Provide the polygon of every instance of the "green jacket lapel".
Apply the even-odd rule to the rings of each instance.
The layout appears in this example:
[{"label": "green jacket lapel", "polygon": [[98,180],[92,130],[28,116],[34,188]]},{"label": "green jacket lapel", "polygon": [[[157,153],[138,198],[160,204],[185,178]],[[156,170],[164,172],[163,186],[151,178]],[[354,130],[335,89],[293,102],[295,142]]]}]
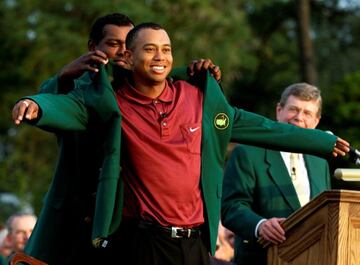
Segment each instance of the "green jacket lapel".
[{"label": "green jacket lapel", "polygon": [[[269,165],[269,174],[283,195],[284,199],[294,211],[301,207],[298,199],[297,198],[296,192],[292,182],[285,164],[279,151],[266,150],[266,160]],[[284,176],[288,176],[285,179]]]},{"label": "green jacket lapel", "polygon": [[[209,72],[206,72],[206,78],[205,83],[204,92],[203,109],[202,124],[203,128],[202,135],[202,147],[201,151],[202,155],[201,178],[202,193],[204,198],[205,218],[206,222],[208,223],[210,244],[211,253],[214,254],[216,245],[218,223],[220,219],[220,201],[222,192],[223,170],[219,165],[223,165],[228,142],[230,141],[232,123],[234,114],[227,104],[223,104],[226,102],[225,97],[215,79],[210,76]],[[223,116],[227,119],[220,129],[216,128],[214,123],[218,114],[226,114]]]},{"label": "green jacket lapel", "polygon": [[304,159],[307,170],[308,175],[310,184],[310,190],[311,192],[310,197],[313,198],[322,191],[328,188],[330,188],[326,185],[327,180],[323,178],[326,177],[326,172],[322,171],[323,167],[320,167],[320,158],[316,158],[311,156],[312,155],[304,155]]},{"label": "green jacket lapel", "polygon": [[120,177],[120,154],[121,132],[121,117],[120,113],[113,90],[104,67],[100,67],[99,74],[95,81],[95,91],[93,100],[95,100],[94,104],[99,108],[98,112],[101,117],[106,132],[103,151],[104,151],[104,159],[98,182],[95,211],[92,234],[93,243],[97,248],[103,243],[103,239],[114,232],[119,226],[121,219],[122,209],[123,186]]}]

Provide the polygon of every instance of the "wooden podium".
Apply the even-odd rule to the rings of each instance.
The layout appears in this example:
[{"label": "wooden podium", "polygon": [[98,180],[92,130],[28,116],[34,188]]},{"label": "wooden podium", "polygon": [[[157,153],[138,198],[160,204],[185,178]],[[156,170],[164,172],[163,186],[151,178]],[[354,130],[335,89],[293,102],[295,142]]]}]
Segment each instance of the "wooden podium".
[{"label": "wooden podium", "polygon": [[286,232],[287,241],[279,245],[269,245],[267,265],[353,265],[360,264],[360,191],[344,190],[330,190],[323,192],[303,207],[290,216],[283,224]]}]

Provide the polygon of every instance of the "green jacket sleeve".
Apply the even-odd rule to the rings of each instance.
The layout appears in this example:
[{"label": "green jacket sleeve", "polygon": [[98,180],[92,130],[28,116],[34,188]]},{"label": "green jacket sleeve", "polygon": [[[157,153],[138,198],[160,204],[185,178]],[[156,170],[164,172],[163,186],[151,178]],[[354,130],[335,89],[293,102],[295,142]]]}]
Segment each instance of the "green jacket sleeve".
[{"label": "green jacket sleeve", "polygon": [[246,144],[277,150],[304,153],[309,153],[317,156],[328,157],[332,153],[337,137],[317,129],[306,129],[291,125],[270,120],[260,115],[239,109],[235,109],[234,122],[232,130],[232,141],[239,142]]},{"label": "green jacket sleeve", "polygon": [[[94,80],[90,79],[89,75],[86,73],[80,78],[75,81],[75,88],[66,94],[56,94],[42,93],[35,95],[26,97],[36,102],[39,106],[41,114],[39,118],[35,123],[40,128],[51,131],[66,130],[85,130],[89,119],[90,111],[99,118],[99,121],[104,122],[108,120],[114,113],[118,115],[119,111],[113,91],[109,82],[107,73],[105,67],[101,67],[101,70],[98,76]],[[55,92],[55,79],[49,79],[48,84],[54,89],[53,92]]]},{"label": "green jacket sleeve", "polygon": [[88,119],[88,113],[84,103],[84,99],[82,91],[83,90],[77,89],[66,95],[62,94],[54,95],[56,94],[40,94],[24,97],[34,101],[38,104],[41,114],[39,118],[35,123],[35,125],[43,129],[51,131],[64,130],[85,130]]}]

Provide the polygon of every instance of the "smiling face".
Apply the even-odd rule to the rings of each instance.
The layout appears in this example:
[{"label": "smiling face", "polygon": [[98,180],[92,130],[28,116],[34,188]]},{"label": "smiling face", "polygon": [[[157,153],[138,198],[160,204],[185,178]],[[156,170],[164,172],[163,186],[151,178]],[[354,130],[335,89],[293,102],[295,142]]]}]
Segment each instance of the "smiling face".
[{"label": "smiling face", "polygon": [[94,42],[90,42],[89,47],[90,50],[100,50],[107,54],[108,58],[113,60],[114,64],[124,68],[129,69],[130,67],[124,56],[124,52],[126,49],[125,44],[125,40],[128,33],[133,27],[132,25],[124,26],[120,26],[109,24],[104,26],[103,31],[104,36],[99,43],[95,44]]},{"label": "smiling face", "polygon": [[144,28],[139,31],[136,36],[136,39],[130,49],[126,51],[126,57],[132,67],[134,80],[137,86],[154,87],[163,87],[165,83],[165,80],[172,68],[173,59],[172,54],[170,38],[164,29],[160,29]]},{"label": "smiling face", "polygon": [[319,100],[309,100],[311,101],[302,100],[297,97],[290,95],[287,100],[284,106],[278,104],[276,108],[276,116],[278,121],[291,124],[300,127],[305,128],[309,128],[314,129],[318,124],[320,120],[319,111]]}]

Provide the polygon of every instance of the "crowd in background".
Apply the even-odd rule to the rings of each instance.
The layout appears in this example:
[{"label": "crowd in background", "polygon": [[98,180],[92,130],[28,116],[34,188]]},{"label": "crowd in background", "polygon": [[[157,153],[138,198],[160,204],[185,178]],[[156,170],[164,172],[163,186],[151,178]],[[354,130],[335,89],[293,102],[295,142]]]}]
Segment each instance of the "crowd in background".
[{"label": "crowd in background", "polygon": [[36,215],[29,213],[19,212],[11,215],[8,218],[5,225],[0,226],[0,264],[7,264],[8,261],[14,253],[23,251],[36,223],[37,219]]}]

